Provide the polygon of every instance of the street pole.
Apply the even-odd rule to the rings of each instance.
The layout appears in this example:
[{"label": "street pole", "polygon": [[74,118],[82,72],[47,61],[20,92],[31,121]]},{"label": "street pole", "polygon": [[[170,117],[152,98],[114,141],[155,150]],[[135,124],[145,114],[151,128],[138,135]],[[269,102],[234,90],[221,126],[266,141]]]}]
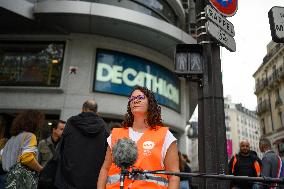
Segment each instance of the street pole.
[{"label": "street pole", "polygon": [[[197,42],[203,45],[203,55],[204,65],[202,82],[198,89],[198,143],[199,165],[199,171],[210,174],[215,173],[221,174],[223,173],[227,173],[227,161],[228,163],[226,144],[227,146],[225,123],[223,90],[220,54],[220,48],[217,43],[212,41],[208,35],[202,35],[197,38]],[[228,181],[220,181],[213,179],[200,179],[199,185],[199,189],[228,189]],[[208,0],[196,0],[196,11],[197,19],[203,17],[199,14],[204,11],[205,6],[208,4]],[[203,21],[197,21],[197,28],[205,24]],[[201,32],[197,32],[198,35]]]}]

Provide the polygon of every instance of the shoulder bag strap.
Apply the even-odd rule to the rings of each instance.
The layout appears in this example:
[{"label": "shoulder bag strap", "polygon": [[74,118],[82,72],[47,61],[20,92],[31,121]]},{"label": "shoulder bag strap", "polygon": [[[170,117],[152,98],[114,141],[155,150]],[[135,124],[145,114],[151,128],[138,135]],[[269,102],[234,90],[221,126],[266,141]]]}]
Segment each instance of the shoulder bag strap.
[{"label": "shoulder bag strap", "polygon": [[20,157],[22,153],[22,148],[23,148],[26,137],[27,139],[28,133],[25,133],[24,131],[21,141],[19,148],[20,146],[20,150],[21,152],[20,151],[21,154],[18,155],[17,162],[20,162]]}]

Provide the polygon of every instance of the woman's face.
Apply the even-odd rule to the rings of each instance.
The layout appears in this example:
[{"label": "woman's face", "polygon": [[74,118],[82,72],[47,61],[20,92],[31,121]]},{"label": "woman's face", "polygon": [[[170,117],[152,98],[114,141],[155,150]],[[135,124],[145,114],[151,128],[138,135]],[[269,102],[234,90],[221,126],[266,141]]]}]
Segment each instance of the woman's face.
[{"label": "woman's face", "polygon": [[148,99],[144,93],[139,90],[135,90],[131,95],[129,98],[130,105],[131,111],[134,116],[139,115],[147,115],[148,105]]}]

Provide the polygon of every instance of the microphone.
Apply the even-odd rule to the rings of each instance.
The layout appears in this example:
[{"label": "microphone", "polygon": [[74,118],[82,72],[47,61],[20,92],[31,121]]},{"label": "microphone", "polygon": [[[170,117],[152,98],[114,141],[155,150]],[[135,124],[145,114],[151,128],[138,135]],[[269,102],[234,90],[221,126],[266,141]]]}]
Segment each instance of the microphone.
[{"label": "microphone", "polygon": [[134,141],[130,139],[126,138],[122,138],[124,139],[119,139],[115,145],[113,146],[112,153],[113,158],[115,165],[121,168],[120,181],[120,189],[123,189],[124,185],[124,183],[125,175],[129,173],[128,172],[127,169],[135,163],[137,159],[138,155],[138,150],[136,145]]}]

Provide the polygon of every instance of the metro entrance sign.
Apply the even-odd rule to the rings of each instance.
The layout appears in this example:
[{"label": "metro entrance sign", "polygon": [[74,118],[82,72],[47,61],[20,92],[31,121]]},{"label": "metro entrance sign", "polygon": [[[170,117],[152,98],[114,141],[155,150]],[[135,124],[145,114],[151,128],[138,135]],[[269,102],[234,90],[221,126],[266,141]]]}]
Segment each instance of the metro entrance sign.
[{"label": "metro entrance sign", "polygon": [[237,9],[237,0],[209,0],[209,1],[213,6],[215,8],[223,15],[227,17],[231,17],[232,16],[236,13]]},{"label": "metro entrance sign", "polygon": [[284,7],[280,7],[276,6],[271,8],[268,14],[270,26],[271,32],[272,37],[273,41],[280,43],[284,43]]}]

